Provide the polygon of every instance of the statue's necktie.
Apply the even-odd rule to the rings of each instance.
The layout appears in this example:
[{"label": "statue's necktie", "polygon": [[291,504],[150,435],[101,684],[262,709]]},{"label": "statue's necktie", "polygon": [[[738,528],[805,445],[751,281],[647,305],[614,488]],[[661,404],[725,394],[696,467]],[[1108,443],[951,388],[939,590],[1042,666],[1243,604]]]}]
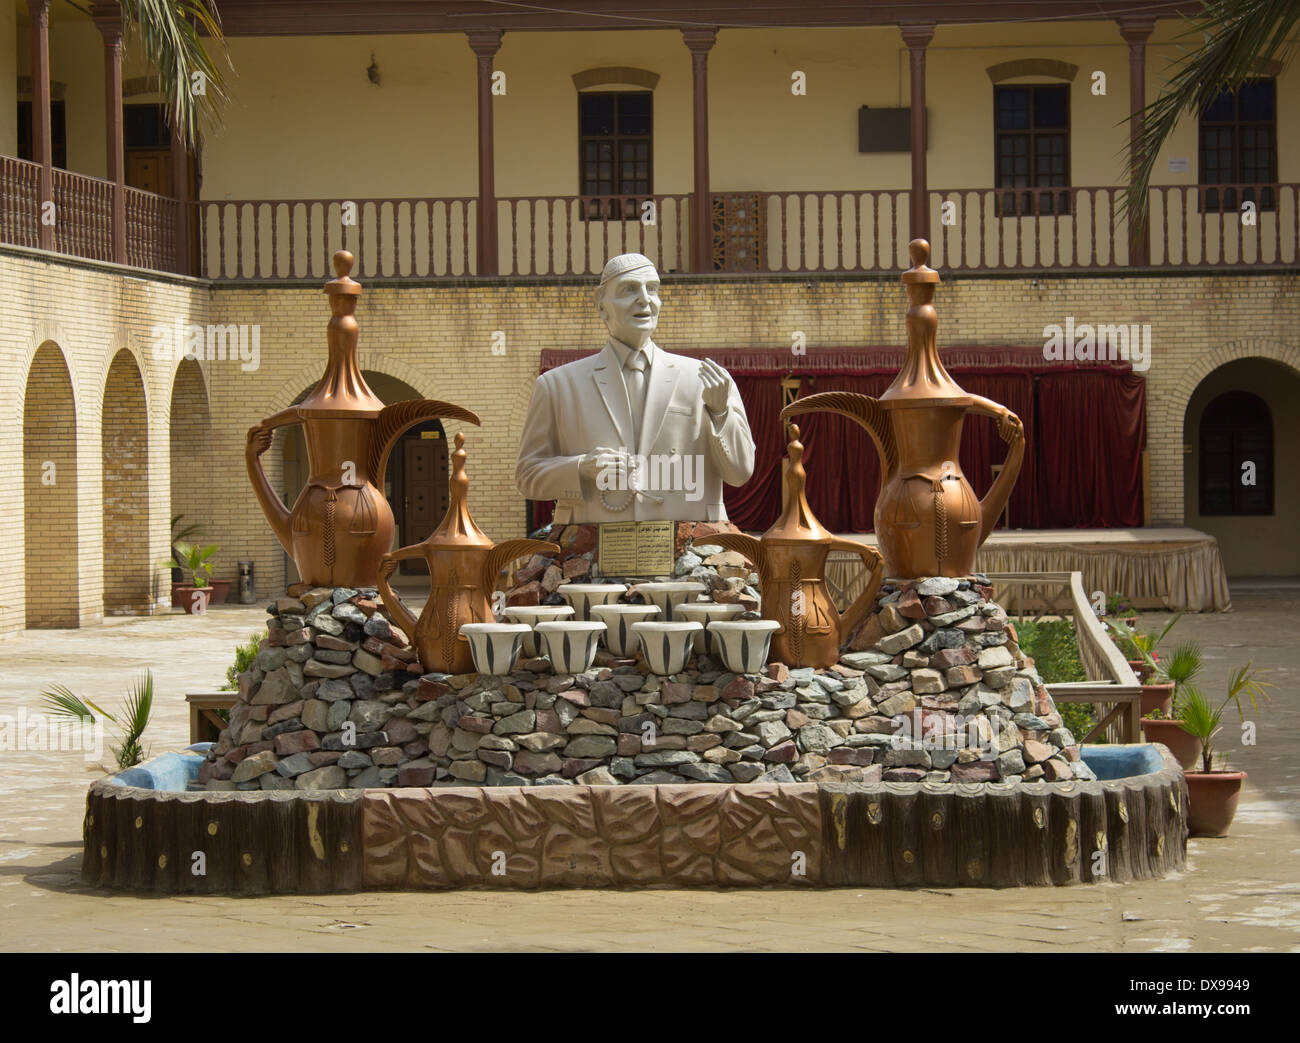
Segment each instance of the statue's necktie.
[{"label": "statue's necktie", "polygon": [[624,376],[628,397],[633,427],[633,445],[628,448],[633,452],[638,451],[644,409],[646,385],[648,380],[648,362],[643,351],[638,350],[630,355],[624,367]]}]

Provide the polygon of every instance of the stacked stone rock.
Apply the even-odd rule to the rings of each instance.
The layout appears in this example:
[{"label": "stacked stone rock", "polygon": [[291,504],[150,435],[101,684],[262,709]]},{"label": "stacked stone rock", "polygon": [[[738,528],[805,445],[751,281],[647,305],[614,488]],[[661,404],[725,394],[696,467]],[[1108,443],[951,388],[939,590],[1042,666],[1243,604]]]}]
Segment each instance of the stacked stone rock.
[{"label": "stacked stone rock", "polygon": [[267,639],[254,666],[240,678],[241,698],[198,779],[209,789],[322,789],[396,786],[735,783],[783,781],[1033,781],[1092,777],[1037,674],[1016,645],[1016,632],[982,576],[961,580],[939,578],[883,587],[876,607],[837,664],[827,671],[770,664],[762,675],[734,675],[706,657],[694,657],[683,674],[664,679],[647,673],[642,662],[599,654],[593,669],[575,676],[556,676],[545,657],[525,661],[508,677],[423,673],[405,636],[388,622],[370,591],[317,589],[273,604]]},{"label": "stacked stone rock", "polygon": [[[995,603],[987,577],[977,575],[962,579],[938,577],[882,585],[875,610],[849,642],[852,650],[842,655],[841,662],[865,670],[878,717],[868,728],[885,732],[886,719],[908,714],[911,742],[895,743],[884,750],[887,779],[967,782],[1091,779],[1094,774],[1081,760],[1079,747],[1060,717],[1031,660],[1021,655],[1015,630],[1003,608]],[[975,743],[961,742],[961,737],[978,739]],[[955,739],[939,742],[944,734]]]},{"label": "stacked stone rock", "polygon": [[[564,599],[557,591],[561,584],[603,580],[597,560],[598,529],[593,524],[543,528],[534,534],[535,538],[550,540],[562,548],[559,556],[534,555],[515,573],[513,586],[507,591],[507,605],[565,604]],[[703,582],[708,587],[710,601],[741,603],[748,612],[758,607],[757,577],[745,564],[742,556],[708,543],[708,536],[725,531],[740,531],[727,524],[678,522],[675,538],[675,567],[670,578]]]},{"label": "stacked stone rock", "polygon": [[209,789],[326,789],[396,784],[400,764],[425,754],[428,745],[398,707],[424,671],[406,637],[389,623],[373,589],[318,588],[296,597],[281,597],[269,609],[268,633],[254,665],[239,677],[240,697],[223,732],[200,771],[199,781]]}]

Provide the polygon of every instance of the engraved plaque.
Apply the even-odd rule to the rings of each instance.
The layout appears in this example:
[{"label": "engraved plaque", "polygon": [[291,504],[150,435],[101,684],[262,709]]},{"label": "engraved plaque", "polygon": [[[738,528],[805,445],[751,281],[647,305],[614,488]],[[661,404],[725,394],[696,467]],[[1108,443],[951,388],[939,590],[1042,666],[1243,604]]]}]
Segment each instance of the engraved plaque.
[{"label": "engraved plaque", "polygon": [[676,521],[647,521],[622,523],[600,523],[599,528],[598,564],[603,577],[628,578],[672,575],[675,562],[674,546]]}]

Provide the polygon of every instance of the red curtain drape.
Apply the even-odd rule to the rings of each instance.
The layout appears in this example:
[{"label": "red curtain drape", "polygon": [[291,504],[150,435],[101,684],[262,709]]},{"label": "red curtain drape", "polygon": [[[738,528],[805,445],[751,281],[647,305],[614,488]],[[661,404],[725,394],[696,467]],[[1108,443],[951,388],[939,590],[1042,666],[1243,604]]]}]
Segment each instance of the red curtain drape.
[{"label": "red curtain drape", "polygon": [[782,407],[780,378],[771,376],[732,375],[743,402],[755,442],[755,469],[752,477],[745,485],[738,487],[724,485],[724,501],[729,519],[740,528],[748,530],[763,530],[770,526],[778,515],[781,503],[781,472],[786,449],[781,436],[782,427],[779,416]]},{"label": "red curtain drape", "polygon": [[1041,375],[1037,383],[1038,419],[1035,434],[1038,466],[1035,490],[1040,513],[1038,525],[1045,528],[1090,527],[1135,527],[1143,525],[1141,455],[1145,445],[1145,380],[1137,374],[1078,370]]},{"label": "red curtain drape", "polygon": [[[1145,381],[1125,364],[1098,365],[1046,362],[1037,347],[957,347],[942,349],[950,373],[968,391],[1009,407],[1023,421],[1028,442],[1021,472],[1010,499],[1010,521],[1013,528],[1133,527],[1142,525],[1141,455],[1145,445]],[[781,476],[787,450],[780,419],[782,378],[789,374],[802,377],[801,396],[837,389],[878,397],[892,381],[905,353],[899,348],[820,349],[813,355],[797,358],[773,349],[689,350],[681,353],[711,357],[731,372],[746,409],[757,449],[754,477],[742,487],[723,486],[728,516],[742,529],[761,532],[775,522],[781,510]],[[809,506],[827,529],[840,532],[871,532],[880,476],[878,455],[868,433],[853,421],[828,414],[810,414],[796,419],[804,446]],[[977,495],[983,498],[992,482],[992,466],[1005,458],[1006,449],[991,418],[969,415],[964,425],[960,464]],[[542,353],[542,372],[591,352],[547,350]],[[539,525],[550,519],[553,504],[533,504],[532,516]]]}]

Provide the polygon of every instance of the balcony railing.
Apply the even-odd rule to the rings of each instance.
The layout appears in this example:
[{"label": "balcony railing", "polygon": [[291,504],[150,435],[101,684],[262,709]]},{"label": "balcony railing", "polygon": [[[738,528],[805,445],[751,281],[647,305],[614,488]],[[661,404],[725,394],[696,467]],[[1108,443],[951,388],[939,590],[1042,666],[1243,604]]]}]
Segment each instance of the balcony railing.
[{"label": "balcony railing", "polygon": [[[695,270],[690,247],[692,195],[600,196],[527,196],[496,199],[496,270],[480,270],[479,205],[475,197],[204,201],[187,204],[187,217],[196,242],[193,257],[180,255],[182,205],[164,196],[126,189],[127,263],[139,267],[188,272],[217,281],[315,282],[331,276],[331,253],[343,247],[357,256],[353,274],[371,279],[436,280],[488,275],[513,278],[590,276],[599,272],[608,256],[630,251],[645,253],[669,274]],[[929,193],[931,265],[949,272],[1119,271],[1131,267],[1129,228],[1118,187],[938,189]],[[716,192],[712,195],[710,272],[745,274],[893,273],[907,266],[910,203],[908,190]],[[1146,265],[1154,269],[1295,267],[1300,261],[1300,185],[1157,186],[1150,189]],[[62,253],[110,261],[113,185],[106,181],[55,169],[52,187],[55,206],[54,248]],[[0,156],[0,243],[39,247],[41,227],[36,164]]]},{"label": "balcony railing", "polygon": [[[112,222],[114,184],[110,181],[58,169],[52,169],[52,210],[43,210],[38,201],[40,167],[36,163],[0,155],[0,243],[36,248],[40,246],[42,225],[48,221],[52,229],[54,250],[68,255],[103,261],[113,261]],[[126,222],[126,262],[132,266],[162,271],[179,271],[176,243],[177,222],[181,207],[177,200],[127,186],[124,199]]]}]

